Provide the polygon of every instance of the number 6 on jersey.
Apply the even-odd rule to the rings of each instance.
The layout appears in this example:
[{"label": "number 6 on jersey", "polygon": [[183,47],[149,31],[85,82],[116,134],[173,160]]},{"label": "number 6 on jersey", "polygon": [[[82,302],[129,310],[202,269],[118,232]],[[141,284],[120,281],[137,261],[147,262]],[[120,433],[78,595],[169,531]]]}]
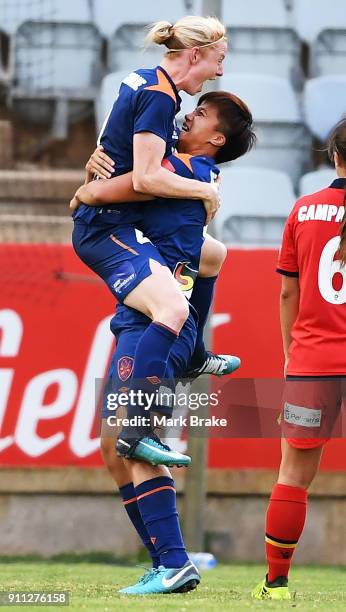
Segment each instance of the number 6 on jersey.
[{"label": "number 6 on jersey", "polygon": [[[340,242],[340,236],[336,236],[327,242],[321,253],[318,272],[318,284],[321,295],[326,301],[332,304],[342,304],[346,303],[346,267],[341,265],[341,260],[334,260],[335,253],[338,251]],[[333,280],[336,273],[342,274],[342,284],[340,289],[336,290],[333,285]]]}]

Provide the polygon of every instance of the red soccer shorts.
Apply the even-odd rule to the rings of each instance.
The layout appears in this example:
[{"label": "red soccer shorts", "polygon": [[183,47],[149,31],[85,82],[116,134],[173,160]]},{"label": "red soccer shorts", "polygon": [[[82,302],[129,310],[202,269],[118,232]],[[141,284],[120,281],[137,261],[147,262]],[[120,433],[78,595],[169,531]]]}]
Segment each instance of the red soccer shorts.
[{"label": "red soccer shorts", "polygon": [[304,377],[288,376],[285,384],[281,422],[283,435],[291,446],[300,449],[316,448],[322,446],[332,437],[342,437],[341,406],[346,403],[346,377]]}]

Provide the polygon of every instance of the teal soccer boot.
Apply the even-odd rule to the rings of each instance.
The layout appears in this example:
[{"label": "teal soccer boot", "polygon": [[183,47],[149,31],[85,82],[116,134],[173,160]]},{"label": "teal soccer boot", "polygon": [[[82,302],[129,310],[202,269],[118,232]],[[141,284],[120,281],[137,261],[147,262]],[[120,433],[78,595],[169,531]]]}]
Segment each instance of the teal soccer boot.
[{"label": "teal soccer boot", "polygon": [[136,440],[126,440],[120,435],[116,444],[116,450],[118,455],[130,459],[147,462],[153,465],[161,465],[181,467],[191,465],[191,458],[177,451],[171,450],[170,447],[162,443],[158,437],[152,432],[149,434]]},{"label": "teal soccer boot", "polygon": [[157,569],[153,569],[147,574],[147,578],[143,577],[137,584],[127,588],[121,589],[118,593],[132,595],[168,594],[169,593],[183,593],[195,589],[198,585],[201,579],[196,567],[188,560],[182,568],[173,569],[161,566]]}]

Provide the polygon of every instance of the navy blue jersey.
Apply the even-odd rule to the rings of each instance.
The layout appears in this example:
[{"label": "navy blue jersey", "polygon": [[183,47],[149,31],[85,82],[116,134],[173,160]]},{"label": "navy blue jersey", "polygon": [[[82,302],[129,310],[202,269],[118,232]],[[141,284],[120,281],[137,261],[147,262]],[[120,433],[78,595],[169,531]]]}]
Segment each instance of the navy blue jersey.
[{"label": "navy blue jersey", "polygon": [[[83,218],[75,219],[73,235],[73,245],[79,257],[104,280],[111,291],[120,302],[151,273],[150,263],[151,259],[168,266],[180,284],[185,296],[189,299],[198,271],[206,213],[202,202],[197,200],[183,199],[166,199],[160,198],[147,203],[139,203],[137,224],[116,224],[112,226],[97,220],[87,224]],[[206,182],[213,181],[219,172],[212,158],[175,153],[163,161],[163,166],[181,176]]]},{"label": "navy blue jersey", "polygon": [[[142,220],[138,226],[145,236],[154,244],[181,285],[186,297],[190,297],[193,283],[198,271],[201,250],[203,242],[203,233],[206,217],[206,212],[202,201],[187,199],[168,199],[160,198],[142,205]],[[176,173],[180,176],[205,182],[213,182],[219,174],[219,170],[215,165],[214,159],[209,157],[175,153],[163,161],[162,165],[167,169]]]},{"label": "navy blue jersey", "polygon": [[[153,133],[166,142],[166,149],[165,156],[170,155],[175,148],[179,135],[176,123],[175,116],[180,109],[181,100],[175,85],[173,81],[162,67],[158,66],[152,69],[140,69],[127,76],[122,82],[116,99],[102,130],[98,141],[104,148],[106,154],[112,158],[115,163],[114,177],[133,171],[133,138],[136,133],[147,132]],[[138,206],[135,202],[118,206],[110,204],[101,208],[92,208],[81,205],[73,217],[80,218],[89,223],[96,217],[98,222],[111,223],[136,223]]]}]

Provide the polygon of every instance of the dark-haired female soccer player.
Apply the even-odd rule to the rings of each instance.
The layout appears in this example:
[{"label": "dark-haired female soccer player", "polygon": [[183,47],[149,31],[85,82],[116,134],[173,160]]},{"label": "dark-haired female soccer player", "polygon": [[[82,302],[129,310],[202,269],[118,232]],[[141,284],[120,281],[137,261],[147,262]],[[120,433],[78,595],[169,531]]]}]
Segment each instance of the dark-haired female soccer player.
[{"label": "dark-haired female soccer player", "polygon": [[[115,163],[114,175],[125,175],[133,170],[130,186],[138,192],[168,198],[189,198],[203,201],[209,216],[214,214],[219,204],[217,184],[187,179],[162,167],[161,160],[173,151],[178,137],[175,120],[181,102],[178,91],[182,90],[192,95],[200,91],[204,82],[222,75],[227,46],[224,27],[216,18],[208,17],[186,16],[176,23],[158,22],[149,31],[147,41],[165,45],[167,50],[161,64],[155,68],[136,70],[123,80],[117,97],[101,133],[100,142]],[[119,206],[110,205],[96,211],[81,205],[74,217],[73,244],[78,255],[104,279],[118,300],[150,317],[152,321],[138,343],[133,365],[133,379],[145,381],[149,391],[155,391],[155,385],[164,375],[169,354],[189,314],[187,304],[171,274],[158,256],[154,256],[155,247],[143,240],[137,226],[140,211],[134,202]],[[176,459],[148,433],[142,453],[148,452],[148,457],[170,464]],[[224,358],[215,358],[209,365],[215,364],[215,370],[226,370],[228,364]],[[93,258],[87,247],[93,240],[97,244],[100,257]],[[120,451],[125,453],[129,441],[124,439]],[[101,233],[108,228],[108,232],[106,237]],[[197,369],[205,368],[203,362]],[[208,286],[206,292],[211,292],[212,288]],[[181,456],[182,462],[189,459]]]},{"label": "dark-haired female soccer player", "polygon": [[[116,455],[114,441],[115,431],[107,422],[107,418],[116,414],[104,406],[101,445],[104,460],[113,478],[117,484],[129,517],[152,557],[153,569],[136,584],[120,591],[132,595],[185,591],[194,588],[200,580],[197,570],[189,561],[181,535],[176,508],[174,483],[167,468],[162,465],[156,467],[144,462],[124,459]],[[164,167],[190,180],[210,181],[218,171],[215,162],[221,163],[238,158],[251,148],[255,140],[251,114],[244,103],[237,97],[226,92],[214,92],[202,96],[196,110],[187,116],[178,144],[179,151],[163,161]],[[202,202],[186,199],[179,201],[158,199],[152,202],[141,204],[142,218],[139,226],[153,242],[172,273],[178,271],[177,277],[186,296],[191,292],[198,267],[206,215]],[[128,385],[131,374],[131,361],[140,338],[150,323],[150,319],[137,311],[120,303],[111,325],[117,339],[117,345],[110,369],[108,391],[116,392]],[[183,378],[193,352],[196,336],[196,327],[194,317],[191,313],[169,355],[165,378]],[[80,189],[80,198],[91,205],[113,202],[123,188],[124,177],[101,181],[94,181]]]},{"label": "dark-haired female soccer player", "polygon": [[286,224],[277,270],[282,276],[280,307],[286,378],[284,403],[281,422],[283,427],[282,456],[277,484],[273,488],[266,517],[265,541],[268,570],[266,577],[252,593],[256,599],[290,599],[288,588],[288,575],[293,554],[304,528],[307,504],[307,491],[317,472],[324,445],[333,434],[333,429],[346,395],[346,130],[346,118],[334,128],[329,143],[329,157],[334,161],[338,177],[330,186],[318,192],[300,198],[295,205]]}]

